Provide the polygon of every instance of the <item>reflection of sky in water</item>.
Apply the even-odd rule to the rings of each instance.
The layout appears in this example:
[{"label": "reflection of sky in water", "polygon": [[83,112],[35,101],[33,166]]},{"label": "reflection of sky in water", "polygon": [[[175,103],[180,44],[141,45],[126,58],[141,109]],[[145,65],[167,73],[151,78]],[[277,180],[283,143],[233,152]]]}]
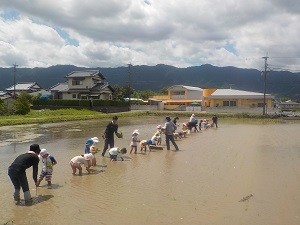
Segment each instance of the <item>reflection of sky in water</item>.
[{"label": "reflection of sky in water", "polygon": [[17,127],[5,127],[0,130],[0,146],[4,146],[9,145],[15,143],[26,143],[38,138],[44,135],[44,134],[38,132],[35,126],[19,126]]},{"label": "reflection of sky in water", "polygon": [[[0,143],[7,143],[5,138],[18,141],[0,147],[0,176],[1,190],[0,201],[7,207],[0,209],[0,225],[14,219],[14,224],[53,224],[123,224],[127,225],[154,224],[227,224],[236,225],[241,223],[246,224],[279,224],[278,221],[285,221],[281,224],[298,224],[297,216],[300,210],[299,199],[300,144],[298,140],[300,124],[268,124],[264,125],[257,123],[227,123],[220,119],[219,129],[214,128],[198,133],[192,133],[186,138],[177,141],[180,151],[176,152],[166,150],[127,155],[132,160],[123,162],[110,162],[108,157],[102,157],[97,153],[97,174],[89,175],[83,170],[84,176],[71,176],[70,159],[76,155],[82,154],[84,141],[89,137],[97,136],[100,140],[98,146],[101,151],[104,143],[101,135],[109,120],[103,121],[86,121],[54,124],[36,125],[5,128],[0,127],[1,137]],[[16,156],[28,149],[29,143],[38,142],[42,148],[46,148],[59,162],[54,168],[53,180],[54,188],[49,190],[45,187],[38,188],[38,195],[45,196],[54,195],[50,199],[30,207],[17,208],[12,202],[12,186],[7,177],[7,168]],[[152,136],[158,124],[163,124],[163,118],[126,118],[119,121],[119,129],[124,135],[123,139],[115,139],[116,146],[129,147],[132,130],[139,129],[139,139],[147,139]],[[30,182],[30,188],[34,194],[30,168],[27,175]],[[238,202],[251,194],[254,196],[243,202]],[[14,133],[18,133],[18,140],[12,137]],[[20,139],[29,141],[24,144]],[[179,118],[181,123],[186,119]],[[41,185],[47,185],[44,180]],[[101,165],[108,165],[104,169]]]}]

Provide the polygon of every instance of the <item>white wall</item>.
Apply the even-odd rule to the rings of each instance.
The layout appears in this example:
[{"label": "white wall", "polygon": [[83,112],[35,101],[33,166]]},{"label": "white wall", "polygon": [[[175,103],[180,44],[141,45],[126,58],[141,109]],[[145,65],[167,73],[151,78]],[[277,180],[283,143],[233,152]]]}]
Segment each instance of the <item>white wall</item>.
[{"label": "white wall", "polygon": [[188,96],[187,96],[188,98],[186,99],[191,100],[202,100],[203,96],[203,91],[195,91],[187,90],[188,92]]},{"label": "white wall", "polygon": [[201,106],[187,106],[186,109],[186,111],[195,111],[200,112],[201,110]]}]

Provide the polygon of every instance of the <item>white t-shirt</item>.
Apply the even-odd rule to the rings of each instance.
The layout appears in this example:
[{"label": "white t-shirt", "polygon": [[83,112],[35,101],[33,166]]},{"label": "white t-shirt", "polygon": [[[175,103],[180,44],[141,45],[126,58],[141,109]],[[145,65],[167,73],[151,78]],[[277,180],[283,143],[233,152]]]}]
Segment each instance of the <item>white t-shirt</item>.
[{"label": "white t-shirt", "polygon": [[120,155],[120,152],[118,147],[113,147],[115,148],[111,148],[109,151],[109,154],[112,155]]}]

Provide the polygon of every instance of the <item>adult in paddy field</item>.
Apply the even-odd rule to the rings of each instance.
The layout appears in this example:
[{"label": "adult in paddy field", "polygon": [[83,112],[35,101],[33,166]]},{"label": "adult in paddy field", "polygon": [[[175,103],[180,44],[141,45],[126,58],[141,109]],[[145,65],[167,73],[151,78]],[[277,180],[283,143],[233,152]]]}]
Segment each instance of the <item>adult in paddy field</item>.
[{"label": "adult in paddy field", "polygon": [[213,115],[212,120],[213,123],[212,124],[213,127],[215,125],[217,129],[218,127],[218,117],[215,115]]},{"label": "adult in paddy field", "polygon": [[168,115],[166,118],[166,122],[163,128],[164,128],[165,132],[164,131],[166,139],[167,150],[170,150],[170,140],[171,142],[174,146],[177,152],[179,149],[174,139],[174,133],[177,127],[176,126],[171,120],[171,119]]},{"label": "adult in paddy field", "polygon": [[118,133],[118,123],[117,125],[118,117],[116,116],[115,115],[112,119],[112,120],[106,127],[104,134],[102,136],[105,140],[104,146],[102,154],[102,156],[104,156],[108,148],[113,148],[114,146],[114,135],[115,133],[117,137],[120,138],[122,137],[122,133]]},{"label": "adult in paddy field", "polygon": [[33,172],[32,176],[34,181],[37,187],[37,180],[38,170],[39,158],[38,156],[41,150],[38,144],[32,144],[28,152],[20,155],[15,159],[8,169],[8,174],[13,184],[15,190],[13,195],[15,201],[20,201],[20,189],[22,188],[24,195],[25,203],[29,203],[33,201],[32,200],[31,195],[29,190],[29,186],[26,174],[26,169],[30,168],[31,167],[33,168]]}]

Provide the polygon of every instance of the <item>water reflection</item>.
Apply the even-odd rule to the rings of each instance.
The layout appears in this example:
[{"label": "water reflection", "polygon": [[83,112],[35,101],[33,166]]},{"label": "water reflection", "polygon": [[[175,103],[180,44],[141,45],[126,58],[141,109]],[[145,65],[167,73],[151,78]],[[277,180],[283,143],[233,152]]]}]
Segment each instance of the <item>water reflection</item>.
[{"label": "water reflection", "polygon": [[[300,186],[300,145],[298,138],[300,131],[300,123],[280,124],[235,123],[220,121],[220,127],[192,134],[187,137],[177,141],[180,151],[157,150],[150,152],[127,155],[128,161],[111,162],[109,158],[97,154],[97,165],[93,174],[81,176],[74,176],[68,163],[72,157],[83,153],[83,144],[87,138],[97,136],[101,139],[98,148],[102,151],[103,143],[101,137],[108,120],[87,121],[53,124],[0,127],[1,136],[0,141],[0,175],[1,189],[0,202],[5,206],[0,211],[0,224],[8,223],[19,224],[128,224],[242,224],[299,224],[300,200],[299,190]],[[37,142],[58,160],[58,164],[54,166],[52,189],[42,183],[36,195],[30,169],[28,175],[34,202],[30,207],[14,205],[12,199],[12,186],[7,175],[7,168],[16,156],[27,151],[29,144]],[[132,130],[139,129],[139,139],[149,139],[155,131],[157,124],[163,124],[163,118],[127,118],[119,120],[119,129],[124,135],[124,139],[116,139],[116,146],[129,148]],[[239,201],[251,194],[254,196],[244,201]]]}]

